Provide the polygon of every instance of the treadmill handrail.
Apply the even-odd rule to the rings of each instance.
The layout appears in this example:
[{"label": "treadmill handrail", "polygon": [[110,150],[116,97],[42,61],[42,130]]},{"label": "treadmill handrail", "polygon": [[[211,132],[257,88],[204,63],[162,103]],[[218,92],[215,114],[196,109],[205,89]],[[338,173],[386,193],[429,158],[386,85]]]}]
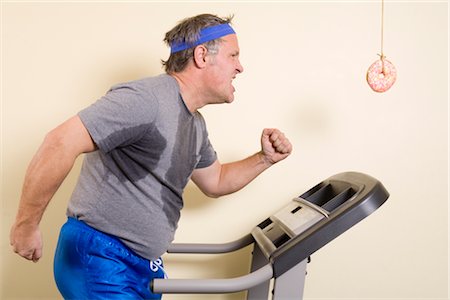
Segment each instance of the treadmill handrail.
[{"label": "treadmill handrail", "polygon": [[231,242],[219,244],[214,244],[192,243],[175,243],[170,245],[167,251],[169,253],[175,253],[198,254],[211,254],[226,253],[235,251],[251,244],[255,241],[254,240],[253,235],[249,234],[237,240]]},{"label": "treadmill handrail", "polygon": [[273,276],[273,270],[272,266],[269,262],[268,264],[255,271],[243,276],[225,279],[154,279],[150,285],[153,293],[181,293],[204,294],[231,293],[247,290],[272,278]]}]

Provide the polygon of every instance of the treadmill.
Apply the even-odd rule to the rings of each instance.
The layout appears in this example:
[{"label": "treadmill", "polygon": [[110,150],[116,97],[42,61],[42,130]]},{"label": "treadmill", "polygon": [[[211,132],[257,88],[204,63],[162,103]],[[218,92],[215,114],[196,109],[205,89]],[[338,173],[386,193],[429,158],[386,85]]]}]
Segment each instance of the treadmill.
[{"label": "treadmill", "polygon": [[153,293],[174,294],[217,294],[238,292],[247,290],[247,299],[252,300],[268,299],[277,300],[303,299],[303,295],[306,272],[306,267],[311,255],[376,210],[388,199],[389,194],[382,184],[376,179],[366,174],[355,172],[345,172],[330,177],[289,202],[286,206],[257,225],[250,233],[238,240],[223,244],[193,244],[177,243],[170,246],[167,253],[206,254],[215,254],[232,252],[253,244],[251,271],[241,277],[218,279],[155,279],[149,284]]}]

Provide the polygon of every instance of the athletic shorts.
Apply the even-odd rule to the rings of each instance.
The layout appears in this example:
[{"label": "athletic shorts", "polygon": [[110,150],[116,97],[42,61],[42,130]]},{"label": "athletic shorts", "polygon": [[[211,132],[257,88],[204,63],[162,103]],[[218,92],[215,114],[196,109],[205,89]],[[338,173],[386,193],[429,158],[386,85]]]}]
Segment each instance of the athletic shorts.
[{"label": "athletic shorts", "polygon": [[73,218],[69,218],[61,229],[54,261],[54,275],[57,286],[64,299],[87,299],[91,300],[100,299],[161,299],[161,294],[153,294],[150,290],[150,282],[155,278],[165,278],[162,260],[150,261],[139,256],[116,238],[96,230],[84,223]]}]

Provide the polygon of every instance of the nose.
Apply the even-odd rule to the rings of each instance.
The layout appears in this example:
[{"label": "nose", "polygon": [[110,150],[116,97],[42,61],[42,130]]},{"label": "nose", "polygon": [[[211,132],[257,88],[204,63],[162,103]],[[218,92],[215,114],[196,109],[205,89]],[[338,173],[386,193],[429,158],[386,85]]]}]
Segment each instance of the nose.
[{"label": "nose", "polygon": [[241,73],[245,70],[244,69],[239,60],[237,60],[237,62],[236,71],[239,73]]}]

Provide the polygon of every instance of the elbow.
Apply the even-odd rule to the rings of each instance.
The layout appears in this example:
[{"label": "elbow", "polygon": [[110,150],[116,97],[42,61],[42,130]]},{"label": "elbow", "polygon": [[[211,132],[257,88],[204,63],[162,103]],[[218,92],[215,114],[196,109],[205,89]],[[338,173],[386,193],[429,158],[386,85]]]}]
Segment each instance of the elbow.
[{"label": "elbow", "polygon": [[225,194],[218,193],[220,192],[210,191],[206,191],[204,190],[202,191],[207,197],[216,199],[224,195]]},{"label": "elbow", "polygon": [[61,148],[64,144],[62,135],[58,133],[58,131],[54,129],[46,134],[43,141],[43,145],[48,148],[52,149],[56,149]]},{"label": "elbow", "polygon": [[231,194],[237,191],[239,189],[227,188],[229,189],[217,188],[215,189],[202,189],[202,192],[207,196],[210,198],[215,198],[215,199],[223,196]]},{"label": "elbow", "polygon": [[213,188],[212,187],[208,188],[202,188],[201,190],[207,197],[216,199],[226,195],[231,194],[231,192],[226,192],[228,191],[220,188],[221,187],[217,187]]},{"label": "elbow", "polygon": [[41,150],[47,153],[51,153],[52,155],[56,155],[62,159],[70,159],[72,162],[76,159],[79,153],[75,152],[73,147],[71,146],[70,141],[63,133],[55,129],[46,134],[42,143]]}]

